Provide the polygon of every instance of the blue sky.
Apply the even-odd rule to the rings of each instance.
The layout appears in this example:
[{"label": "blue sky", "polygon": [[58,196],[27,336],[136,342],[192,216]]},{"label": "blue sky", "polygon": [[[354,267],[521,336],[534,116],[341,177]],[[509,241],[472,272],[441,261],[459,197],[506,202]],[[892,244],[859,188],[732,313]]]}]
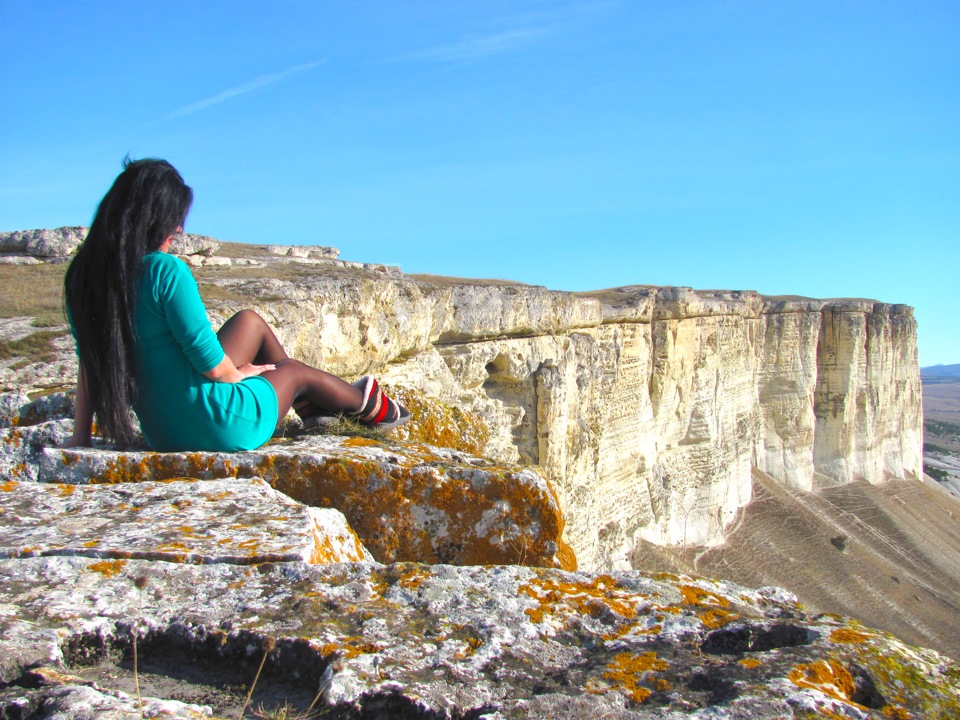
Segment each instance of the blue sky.
[{"label": "blue sky", "polygon": [[187,230],[241,242],[333,244],[345,259],[400,265],[407,272],[513,279],[568,291],[643,284],[739,289],[817,297],[864,297],[914,305],[919,323],[920,364],[960,363],[957,286],[960,218],[960,3],[951,2],[719,1],[710,2],[433,0],[365,2],[299,1],[163,2],[0,0],[0,231],[87,223],[126,155],[163,157],[176,164],[197,195]]}]

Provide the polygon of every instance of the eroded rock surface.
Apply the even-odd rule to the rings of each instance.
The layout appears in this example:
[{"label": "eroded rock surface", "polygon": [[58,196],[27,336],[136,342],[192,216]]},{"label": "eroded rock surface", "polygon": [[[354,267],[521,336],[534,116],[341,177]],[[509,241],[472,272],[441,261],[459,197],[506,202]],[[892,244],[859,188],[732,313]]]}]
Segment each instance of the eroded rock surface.
[{"label": "eroded rock surface", "polygon": [[276,491],[259,478],[244,480],[143,482],[136,485],[88,485],[0,482],[0,557],[63,556],[77,555],[108,560],[137,558],[172,562],[252,564],[277,561],[338,562],[373,560],[338,510],[307,507]]},{"label": "eroded rock surface", "polygon": [[73,483],[130,483],[186,477],[202,479],[259,477],[289,497],[313,507],[334,507],[342,512],[377,561],[408,560],[462,564],[511,563],[576,568],[576,560],[562,540],[563,513],[547,479],[533,470],[516,466],[498,466],[489,461],[448,450],[424,446],[392,444],[358,438],[319,436],[275,442],[256,451],[241,453],[162,453],[45,449],[36,476],[42,482]]},{"label": "eroded rock surface", "polygon": [[359,564],[320,566],[288,563],[251,567],[118,561],[107,571],[91,559],[55,557],[0,561],[1,681],[11,683],[36,666],[56,666],[77,674],[81,665],[118,650],[128,651],[133,632],[139,636],[140,658],[185,650],[205,659],[205,666],[255,664],[266,655],[268,671],[296,678],[309,694],[321,689],[321,708],[333,717],[489,718],[805,718],[819,716],[854,718],[951,718],[960,710],[960,668],[940,655],[904,646],[893,638],[835,616],[807,617],[788,594],[773,589],[755,590],[694,577],[624,573],[602,575],[516,567],[470,568],[400,564],[384,567]]},{"label": "eroded rock surface", "polygon": [[[922,421],[915,324],[911,308],[865,300],[818,300],[794,297],[765,297],[750,291],[705,291],[637,286],[577,295],[513,283],[404,275],[395,269],[340,261],[328,248],[264,247],[225,244],[207,259],[231,260],[231,267],[198,267],[200,286],[216,289],[207,305],[216,326],[241,307],[253,306],[268,320],[295,357],[350,378],[369,372],[480,417],[490,430],[482,454],[502,462],[538,464],[550,477],[568,517],[567,539],[585,568],[626,568],[639,543],[708,547],[722,543],[752,494],[752,470],[761,470],[784,484],[806,491],[861,480],[876,484],[891,478],[919,478],[922,472]],[[38,384],[43,384],[40,370],[23,368]],[[53,373],[68,378],[70,358]]]}]

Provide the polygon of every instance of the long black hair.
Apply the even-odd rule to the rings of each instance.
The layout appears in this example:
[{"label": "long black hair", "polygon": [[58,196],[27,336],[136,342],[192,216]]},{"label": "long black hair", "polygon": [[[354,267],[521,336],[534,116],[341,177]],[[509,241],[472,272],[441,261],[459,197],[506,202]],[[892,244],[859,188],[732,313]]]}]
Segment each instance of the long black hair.
[{"label": "long black hair", "polygon": [[159,249],[165,239],[182,227],[192,203],[193,193],[173,166],[166,161],[152,158],[133,161],[126,158],[123,170],[99,205],[88,234],[68,268],[64,282],[64,298],[76,335],[81,363],[85,371],[87,393],[102,436],[121,445],[128,445],[134,436],[129,414],[137,395],[135,344],[137,339],[136,316],[139,279],[143,255]]}]

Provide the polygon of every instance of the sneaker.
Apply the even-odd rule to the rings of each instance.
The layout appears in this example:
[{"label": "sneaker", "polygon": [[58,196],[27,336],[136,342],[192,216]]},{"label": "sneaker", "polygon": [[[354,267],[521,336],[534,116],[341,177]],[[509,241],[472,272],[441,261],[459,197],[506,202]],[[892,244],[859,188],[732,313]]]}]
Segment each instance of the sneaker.
[{"label": "sneaker", "polygon": [[410,420],[411,416],[410,412],[400,404],[390,398],[381,390],[378,382],[371,376],[365,376],[352,384],[363,392],[361,409],[355,413],[350,413],[351,417],[363,425],[380,430],[388,430],[399,426]]}]

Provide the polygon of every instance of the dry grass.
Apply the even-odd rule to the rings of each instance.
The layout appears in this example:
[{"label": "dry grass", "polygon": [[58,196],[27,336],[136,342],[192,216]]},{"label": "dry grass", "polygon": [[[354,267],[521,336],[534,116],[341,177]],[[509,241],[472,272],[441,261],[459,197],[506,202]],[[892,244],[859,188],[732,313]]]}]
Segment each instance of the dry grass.
[{"label": "dry grass", "polygon": [[475,286],[510,286],[525,287],[523,286],[536,287],[523,282],[503,279],[462,278],[443,276],[439,276],[428,274],[410,274],[407,277],[426,284],[442,287],[466,285]]},{"label": "dry grass", "polygon": [[32,362],[51,362],[57,357],[57,351],[52,341],[68,334],[68,330],[46,330],[34,333],[17,340],[0,340],[0,360],[9,360],[15,358],[23,358],[25,362],[15,364],[12,369],[18,369]]},{"label": "dry grass", "polygon": [[64,324],[66,320],[62,307],[62,291],[63,279],[67,268],[67,264],[41,264],[21,266],[0,265],[0,287],[4,288],[0,296],[0,318],[19,317],[34,317],[34,325],[38,327],[50,327]]}]

